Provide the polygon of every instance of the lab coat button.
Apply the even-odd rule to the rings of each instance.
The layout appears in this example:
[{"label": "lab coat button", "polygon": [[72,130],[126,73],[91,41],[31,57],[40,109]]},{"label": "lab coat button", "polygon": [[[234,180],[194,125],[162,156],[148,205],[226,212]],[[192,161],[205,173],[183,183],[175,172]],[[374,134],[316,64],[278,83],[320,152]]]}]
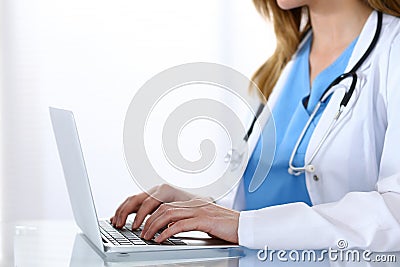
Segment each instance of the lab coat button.
[{"label": "lab coat button", "polygon": [[316,175],[314,175],[313,178],[314,181],[319,181],[319,177]]}]

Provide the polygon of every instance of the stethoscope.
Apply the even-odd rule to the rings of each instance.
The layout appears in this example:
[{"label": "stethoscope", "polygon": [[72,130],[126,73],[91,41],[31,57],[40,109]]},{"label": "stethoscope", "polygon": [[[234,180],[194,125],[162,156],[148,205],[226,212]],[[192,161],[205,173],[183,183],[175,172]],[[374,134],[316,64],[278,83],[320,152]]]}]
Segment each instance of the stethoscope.
[{"label": "stethoscope", "polygon": [[[296,143],[290,157],[289,164],[288,173],[298,176],[304,172],[315,172],[315,167],[312,162],[318,153],[328,137],[332,131],[333,127],[339,119],[352,96],[356,86],[357,80],[357,76],[356,72],[359,68],[365,61],[375,47],[379,38],[381,32],[382,24],[382,13],[378,11],[378,20],[376,30],[372,41],[368,48],[360,59],[350,71],[339,76],[326,88],[319,101],[314,108]],[[349,90],[345,93],[343,97],[338,110],[327,130],[308,161],[308,163],[301,167],[296,167],[293,165],[293,161],[299,147],[312,121],[313,121],[321,106],[336,90],[330,90],[336,85],[347,78],[351,78],[352,80]]]},{"label": "stethoscope", "polygon": [[[297,176],[305,172],[315,172],[315,166],[311,164],[332,131],[334,126],[340,117],[351,98],[355,89],[357,81],[357,76],[356,72],[365,61],[377,44],[381,32],[382,24],[382,13],[377,11],[378,19],[375,34],[368,48],[363,55],[350,71],[339,76],[326,88],[320,99],[314,108],[298,139],[297,140],[290,157],[288,173]],[[344,95],[342,99],[338,110],[328,128],[307,163],[301,167],[297,167],[293,165],[294,158],[303,139],[310,125],[314,119],[320,108],[326,101],[336,90],[332,90],[334,86],[338,85],[339,83],[348,78],[352,79],[350,87]],[[226,162],[230,161],[233,170],[240,166],[243,160],[243,153],[240,153],[241,150],[232,149],[227,154],[225,158]],[[243,143],[247,143],[256,122],[262,112],[264,105],[261,103],[246,134],[243,139]],[[263,180],[259,182],[263,183]]]}]

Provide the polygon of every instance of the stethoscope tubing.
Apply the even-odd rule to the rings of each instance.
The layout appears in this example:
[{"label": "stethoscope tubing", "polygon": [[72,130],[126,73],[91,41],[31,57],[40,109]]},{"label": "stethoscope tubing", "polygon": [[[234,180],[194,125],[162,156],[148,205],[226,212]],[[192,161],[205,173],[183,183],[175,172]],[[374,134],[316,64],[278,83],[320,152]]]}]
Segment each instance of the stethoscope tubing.
[{"label": "stethoscope tubing", "polygon": [[[309,172],[314,172],[315,168],[312,164],[313,161],[328,137],[350,100],[354,92],[358,78],[356,72],[368,57],[376,46],[381,32],[383,16],[381,11],[377,11],[378,19],[376,30],[373,39],[365,52],[359,60],[350,71],[339,76],[326,88],[319,101],[314,108],[294,147],[289,160],[289,165],[288,172],[293,175],[297,176],[306,171]],[[352,77],[352,81],[348,91],[346,91],[340,104],[338,110],[324,135],[311,156],[307,164],[302,167],[297,167],[293,165],[294,158],[299,147],[310,125],[314,119],[321,105],[326,102],[329,97],[337,90],[334,87],[344,80]],[[231,149],[225,157],[225,161],[228,162],[234,161],[233,170],[237,168],[238,163],[236,161],[241,161],[243,156],[244,155],[235,149]],[[260,104],[258,108],[251,124],[246,134],[243,139],[243,143],[247,143],[249,138],[252,133],[255,124],[266,105]]]},{"label": "stethoscope tubing", "polygon": [[[312,164],[312,162],[323,145],[331,132],[334,126],[343,112],[344,108],[346,107],[350,100],[354,92],[356,86],[357,80],[357,76],[356,72],[365,61],[371,53],[376,46],[381,32],[382,26],[382,13],[378,11],[378,20],[376,30],[373,39],[371,43],[363,55],[360,59],[350,71],[339,76],[326,88],[319,101],[312,112],[295,145],[290,157],[289,161],[289,165],[288,172],[293,175],[298,176],[302,173],[306,171],[310,172],[314,172],[315,168]],[[331,89],[335,86],[344,80],[352,77],[352,81],[349,90],[345,94],[339,106],[339,109],[321,140],[318,144],[308,162],[304,167],[295,167],[293,163],[295,155],[311,123],[314,119],[322,103],[325,103],[329,96],[333,94],[336,91]]]}]

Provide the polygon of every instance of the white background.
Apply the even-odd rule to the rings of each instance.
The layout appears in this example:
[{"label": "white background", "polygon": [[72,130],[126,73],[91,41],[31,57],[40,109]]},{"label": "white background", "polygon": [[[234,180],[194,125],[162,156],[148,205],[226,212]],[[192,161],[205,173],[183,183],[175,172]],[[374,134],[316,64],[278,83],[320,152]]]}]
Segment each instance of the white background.
[{"label": "white background", "polygon": [[35,219],[71,219],[72,214],[48,114],[48,105],[74,110],[95,200],[100,217],[109,217],[121,201],[138,190],[124,163],[122,149],[122,133],[124,116],[129,103],[135,92],[147,80],[164,69],[183,63],[199,61],[220,63],[232,67],[250,77],[272,52],[275,45],[272,28],[258,15],[251,0],[204,0],[200,1],[170,0],[113,0],[3,0],[1,10],[2,14],[1,33],[2,59],[1,72],[1,138],[0,221]]}]

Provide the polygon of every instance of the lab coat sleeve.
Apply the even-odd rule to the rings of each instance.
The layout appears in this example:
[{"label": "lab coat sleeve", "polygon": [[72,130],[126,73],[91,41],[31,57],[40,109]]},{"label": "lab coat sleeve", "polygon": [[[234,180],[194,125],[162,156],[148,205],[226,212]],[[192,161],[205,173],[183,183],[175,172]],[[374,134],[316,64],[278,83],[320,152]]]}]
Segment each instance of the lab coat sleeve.
[{"label": "lab coat sleeve", "polygon": [[400,56],[400,40],[398,36],[392,44],[389,57],[386,61],[387,67],[386,102],[387,127],[381,159],[379,177],[377,177],[376,191],[368,192],[350,192],[337,202],[321,204],[310,207],[302,203],[294,203],[251,211],[241,211],[239,221],[239,244],[251,248],[260,249],[266,246],[272,249],[315,249],[338,248],[337,243],[343,239],[349,248],[369,249],[375,251],[400,251],[400,166],[399,162],[400,148],[400,76],[398,72],[398,67]]}]

